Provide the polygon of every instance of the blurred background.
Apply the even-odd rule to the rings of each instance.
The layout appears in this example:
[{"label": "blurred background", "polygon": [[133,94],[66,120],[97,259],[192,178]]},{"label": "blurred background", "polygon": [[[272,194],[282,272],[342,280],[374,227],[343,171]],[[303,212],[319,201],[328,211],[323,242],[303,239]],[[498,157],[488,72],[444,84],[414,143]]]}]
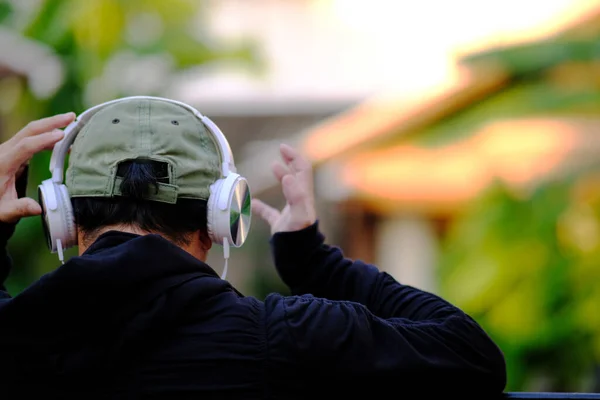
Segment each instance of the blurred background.
[{"label": "blurred background", "polygon": [[[283,200],[269,167],[282,141],[298,146],[314,163],[320,222],[330,244],[340,245],[348,256],[374,263],[402,282],[439,294],[471,314],[499,344],[508,359],[509,391],[600,391],[600,1],[570,0],[423,0],[419,1],[347,0],[0,0],[0,140],[6,140],[30,120],[68,111],[80,112],[98,103],[127,95],[158,95],[188,102],[213,119],[229,138],[240,172],[248,178],[255,196],[280,206]],[[255,218],[247,244],[233,251],[229,279],[246,294],[262,298],[271,291],[288,292],[274,271],[269,249],[269,230]],[[38,217],[21,221],[9,246],[16,265],[7,283],[13,296],[60,264],[57,257],[47,251]],[[37,184],[50,176],[47,153],[32,159],[29,192],[34,197]],[[223,262],[218,245],[208,261],[220,274]]]}]

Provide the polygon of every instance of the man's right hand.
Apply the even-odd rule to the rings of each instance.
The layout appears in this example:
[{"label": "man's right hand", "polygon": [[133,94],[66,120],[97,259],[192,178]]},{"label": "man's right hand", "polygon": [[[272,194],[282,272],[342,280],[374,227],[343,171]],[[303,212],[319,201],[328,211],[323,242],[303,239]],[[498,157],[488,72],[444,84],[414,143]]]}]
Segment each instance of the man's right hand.
[{"label": "man's right hand", "polygon": [[14,223],[23,217],[38,215],[42,212],[40,205],[34,199],[28,198],[19,199],[15,185],[17,177],[23,172],[24,167],[35,154],[43,150],[50,150],[65,134],[58,128],[63,128],[75,119],[75,113],[67,113],[31,122],[13,137],[0,145],[0,223]]},{"label": "man's right hand", "polygon": [[288,232],[302,230],[316,222],[316,214],[311,163],[295,149],[288,145],[281,144],[280,151],[283,162],[277,161],[273,164],[272,171],[281,185],[283,194],[287,203],[281,211],[257,199],[253,199],[252,210],[270,225],[272,234],[279,232]]}]

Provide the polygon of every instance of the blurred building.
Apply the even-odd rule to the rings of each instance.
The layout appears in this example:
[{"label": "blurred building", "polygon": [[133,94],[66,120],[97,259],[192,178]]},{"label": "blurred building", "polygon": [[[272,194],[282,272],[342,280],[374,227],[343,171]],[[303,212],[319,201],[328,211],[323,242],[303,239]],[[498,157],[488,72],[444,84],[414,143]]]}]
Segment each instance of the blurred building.
[{"label": "blurred building", "polygon": [[[438,82],[410,97],[389,95],[374,97],[351,109],[297,134],[291,141],[302,148],[315,165],[317,186],[324,226],[332,241],[342,245],[348,256],[374,262],[404,282],[435,291],[436,281],[433,270],[438,246],[448,222],[469,202],[496,180],[500,180],[517,190],[527,191],[541,181],[593,165],[600,154],[600,141],[597,132],[600,127],[600,46],[600,9],[595,5],[573,20],[565,17],[541,27],[542,35],[521,38],[517,45],[494,47],[461,58],[454,76],[442,83]],[[265,146],[260,157],[246,158],[244,166],[258,172],[250,176],[255,191],[267,193],[274,187],[274,181],[259,166],[265,154],[276,154],[275,146]]]}]

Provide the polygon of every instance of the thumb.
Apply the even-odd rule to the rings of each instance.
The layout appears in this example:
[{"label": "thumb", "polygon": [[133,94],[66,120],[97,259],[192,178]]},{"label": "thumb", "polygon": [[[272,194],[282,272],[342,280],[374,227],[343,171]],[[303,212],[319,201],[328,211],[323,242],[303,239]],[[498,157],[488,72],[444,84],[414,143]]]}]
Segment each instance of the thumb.
[{"label": "thumb", "polygon": [[37,215],[41,214],[42,210],[40,205],[34,200],[30,198],[23,198],[19,199],[13,200],[7,202],[0,210],[0,221],[11,223],[17,222],[20,218]]}]

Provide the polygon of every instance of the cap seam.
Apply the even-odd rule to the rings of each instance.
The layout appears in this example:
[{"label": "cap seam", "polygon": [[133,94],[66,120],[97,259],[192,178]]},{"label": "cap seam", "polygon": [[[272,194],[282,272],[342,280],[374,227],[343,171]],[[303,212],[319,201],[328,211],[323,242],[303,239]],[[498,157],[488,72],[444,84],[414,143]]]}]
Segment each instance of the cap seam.
[{"label": "cap seam", "polygon": [[205,131],[209,138],[213,144],[217,152],[218,156],[218,164],[217,168],[219,173],[218,179],[223,177],[222,165],[224,156],[217,140],[214,135],[208,127],[201,121],[199,117],[194,115],[195,122],[201,130]]},{"label": "cap seam", "polygon": [[107,181],[104,189],[104,194],[109,197],[113,197],[114,187],[115,186],[116,174],[118,169],[117,164],[118,166],[119,161],[115,161],[111,167],[110,172],[110,177],[105,181]]}]

